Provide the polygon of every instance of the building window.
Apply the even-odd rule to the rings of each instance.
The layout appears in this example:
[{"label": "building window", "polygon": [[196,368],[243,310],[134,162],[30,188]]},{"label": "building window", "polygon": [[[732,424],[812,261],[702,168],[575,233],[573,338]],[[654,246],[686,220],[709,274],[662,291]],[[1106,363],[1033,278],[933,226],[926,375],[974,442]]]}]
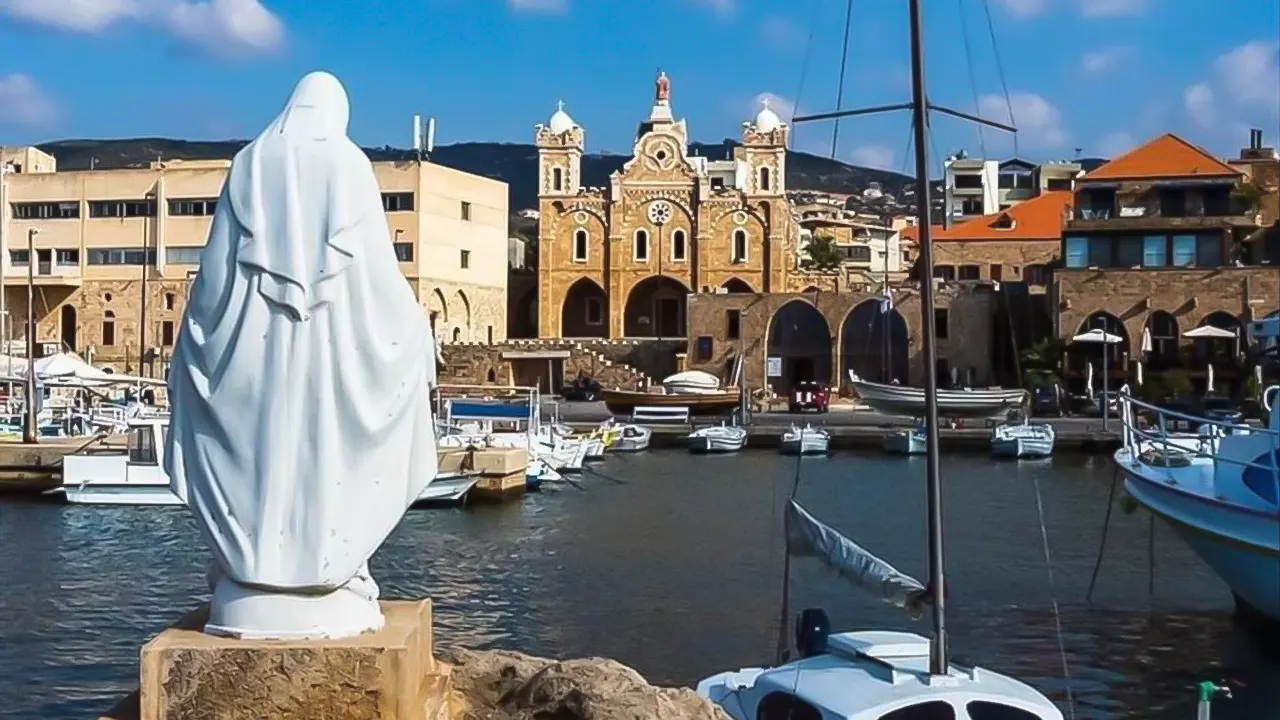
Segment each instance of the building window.
[{"label": "building window", "polygon": [[174,322],[170,320],[164,320],[161,325],[161,345],[164,347],[172,347],[174,343],[174,331],[175,329]]},{"label": "building window", "polygon": [[110,200],[106,201],[89,201],[89,218],[122,218],[155,217],[156,213],[156,204],[154,200]]},{"label": "building window", "polygon": [[725,181],[723,177],[716,176],[711,178],[710,184],[712,190],[723,189],[725,188]]},{"label": "building window", "polygon": [[10,265],[13,267],[25,267],[28,265],[30,258],[28,250],[24,249],[19,250],[10,250]]},{"label": "building window", "polygon": [[415,210],[415,197],[413,192],[399,192],[395,193],[382,193],[382,202],[385,212],[409,212]]},{"label": "building window", "polygon": [[673,232],[672,239],[672,261],[685,261],[687,257],[687,238],[684,229],[678,229]]},{"label": "building window", "polygon": [[52,219],[75,219],[80,217],[80,203],[76,201],[68,201],[64,202],[35,202],[11,203],[12,218],[16,220],[31,219],[47,220]]},{"label": "building window", "polygon": [[1187,196],[1185,188],[1161,188],[1158,193],[1161,217],[1185,217],[1187,209]]},{"label": "building window", "polygon": [[1051,178],[1046,181],[1046,190],[1051,191],[1068,191],[1072,189],[1072,183],[1070,179],[1060,178]]},{"label": "building window", "polygon": [[462,333],[462,329],[458,327],[455,327],[452,332],[452,342],[456,343],[461,341]]},{"label": "building window", "polygon": [[958,269],[958,279],[962,281],[975,281],[981,279],[980,266],[974,265],[961,265]]},{"label": "building window", "polygon": [[165,260],[166,264],[180,265],[197,265],[200,263],[202,254],[205,250],[205,246],[191,247],[182,247],[170,246],[165,248]]},{"label": "building window", "polygon": [[460,267],[463,269],[468,269],[470,266],[470,250],[460,250]]},{"label": "building window", "polygon": [[102,344],[105,346],[113,346],[115,343],[115,317],[114,312],[110,310],[106,310],[103,315],[102,330]]},{"label": "building window", "polygon": [[587,297],[585,305],[585,321],[587,325],[599,326],[603,324],[603,302],[601,298],[597,297]]},{"label": "building window", "polygon": [[741,336],[741,310],[733,309],[726,312],[726,319],[727,323],[726,336],[729,339],[739,339]]},{"label": "building window", "polygon": [[198,199],[174,199],[168,201],[168,215],[173,216],[189,217],[194,216],[211,216],[216,213],[217,198],[200,198]]},{"label": "building window", "polygon": [[397,242],[393,244],[394,251],[398,261],[402,263],[412,262],[414,258],[414,244],[407,242]]},{"label": "building window", "polygon": [[949,310],[946,308],[936,308],[934,311],[935,335],[936,339],[947,339],[949,335]]},{"label": "building window", "polygon": [[769,191],[771,180],[770,169],[766,167],[760,168],[760,191]]},{"label": "building window", "polygon": [[176,295],[173,293],[166,293],[164,303],[165,309],[171,311],[175,309],[176,301]]},{"label": "building window", "polygon": [[1143,238],[1143,256],[1142,265],[1145,267],[1163,267],[1167,265],[1167,240],[1165,236],[1148,236]]},{"label": "building window", "polygon": [[156,254],[154,249],[130,248],[90,248],[88,252],[88,265],[151,265],[155,263]]},{"label": "building window", "polygon": [[1181,235],[1173,237],[1172,265],[1176,267],[1193,267],[1196,263],[1196,238],[1192,235]]},{"label": "building window", "polygon": [[933,268],[933,275],[935,279],[937,279],[948,282],[955,280],[955,267],[950,265],[938,265]]},{"label": "building window", "polygon": [[552,172],[553,181],[552,183],[554,192],[558,192],[562,191],[563,183],[563,173],[561,168],[554,168]]},{"label": "building window", "polygon": [[471,221],[472,217],[472,204],[467,201],[461,201],[461,219],[464,221]]},{"label": "building window", "polygon": [[1042,265],[1033,265],[1025,266],[1023,274],[1024,282],[1030,285],[1048,285],[1048,270]]},{"label": "building window", "polygon": [[990,278],[992,281],[999,282],[1003,280],[1003,266],[1000,264],[990,264],[989,268],[990,274]]},{"label": "building window", "polygon": [[633,259],[638,262],[647,262],[649,257],[648,236],[647,231],[640,229],[635,231],[633,243]]},{"label": "building window", "polygon": [[589,237],[587,231],[583,229],[579,229],[574,233],[573,256],[573,262],[586,262],[588,258],[588,243]]},{"label": "building window", "polygon": [[487,341],[491,346],[494,342],[494,329],[492,325],[488,325],[487,328]]},{"label": "building window", "polygon": [[871,262],[871,247],[864,245],[855,245],[845,247],[847,259],[854,262]]},{"label": "building window", "polygon": [[1065,241],[1065,263],[1067,268],[1084,268],[1088,266],[1089,254],[1089,245],[1088,238],[1084,237],[1068,237]]},{"label": "building window", "polygon": [[712,337],[708,336],[701,336],[696,339],[695,348],[695,357],[697,361],[704,362],[710,361],[713,356],[714,341]]},{"label": "building window", "polygon": [[77,249],[57,249],[54,251],[55,257],[55,264],[59,266],[70,266],[79,265],[80,261],[80,251]]},{"label": "building window", "polygon": [[737,263],[743,263],[747,262],[748,256],[748,243],[746,230],[741,229],[736,229],[733,235],[732,258],[732,262]]},{"label": "building window", "polygon": [[1200,267],[1220,267],[1223,263],[1221,238],[1214,235],[1201,235],[1197,237],[1196,264]]}]

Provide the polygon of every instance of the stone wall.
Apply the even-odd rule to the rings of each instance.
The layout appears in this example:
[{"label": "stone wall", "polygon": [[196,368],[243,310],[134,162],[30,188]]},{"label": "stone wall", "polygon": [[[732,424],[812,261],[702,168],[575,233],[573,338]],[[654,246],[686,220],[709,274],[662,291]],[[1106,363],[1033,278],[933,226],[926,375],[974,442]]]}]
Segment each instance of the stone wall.
[{"label": "stone wall", "polygon": [[[1029,265],[1044,268],[1053,264],[1060,254],[1060,238],[1047,240],[1019,240],[1015,241],[985,240],[966,241],[940,240],[933,243],[933,263],[936,273],[938,268],[945,266],[953,268],[954,277],[959,278],[958,270],[960,266],[979,266],[979,281],[1031,282],[1039,278],[1027,278],[1025,270]],[[999,266],[999,278],[993,276],[993,266]]]},{"label": "stone wall", "polygon": [[[644,367],[661,370],[674,364],[675,351],[684,345],[684,341],[609,341],[587,342],[572,340],[514,340],[492,345],[481,343],[446,343],[440,347],[446,366],[438,372],[441,384],[505,386],[531,384],[527,376],[534,375],[542,382],[553,368],[558,375],[551,389],[559,390],[559,383],[583,372],[607,388],[637,389],[656,378],[630,363],[635,362]],[[540,353],[559,353],[568,352],[568,357],[550,359],[551,367],[547,367],[548,360],[535,357]],[[655,377],[665,377],[668,372]]]}]

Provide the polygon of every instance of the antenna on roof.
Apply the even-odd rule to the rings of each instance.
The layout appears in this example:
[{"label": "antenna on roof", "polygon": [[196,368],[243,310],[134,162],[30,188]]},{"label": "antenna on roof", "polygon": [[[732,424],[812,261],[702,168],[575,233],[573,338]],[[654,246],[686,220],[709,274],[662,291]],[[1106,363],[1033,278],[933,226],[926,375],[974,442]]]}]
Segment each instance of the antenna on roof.
[{"label": "antenna on roof", "polygon": [[1078,147],[1074,149],[1075,152],[1074,159],[1079,159],[1081,156],[1083,149]]}]

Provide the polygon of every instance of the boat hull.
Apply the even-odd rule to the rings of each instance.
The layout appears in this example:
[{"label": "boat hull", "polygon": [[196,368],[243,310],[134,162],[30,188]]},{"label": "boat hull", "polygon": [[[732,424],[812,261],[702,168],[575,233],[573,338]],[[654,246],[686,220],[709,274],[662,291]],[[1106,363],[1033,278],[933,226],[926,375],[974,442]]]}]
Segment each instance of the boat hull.
[{"label": "boat hull", "polygon": [[1014,459],[1034,459],[1051,457],[1054,449],[1054,440],[1049,440],[1022,438],[1011,438],[1007,439],[993,439],[991,443],[991,456],[995,458]]},{"label": "boat hull", "polygon": [[636,407],[687,407],[691,415],[709,415],[724,414],[738,407],[741,398],[737,389],[712,393],[682,394],[668,394],[615,390],[602,390],[599,396],[610,412],[619,415],[630,415]]},{"label": "boat hull", "polygon": [[739,437],[700,435],[690,435],[688,442],[688,447],[691,452],[698,454],[713,454],[734,453],[742,450],[746,443],[745,434]]},{"label": "boat hull", "polygon": [[1155,477],[1146,477],[1128,460],[1126,450],[1117,452],[1117,464],[1125,473],[1125,488],[1137,502],[1169,523],[1186,543],[1249,609],[1275,625],[1280,626],[1280,518],[1181,490],[1160,481]]},{"label": "boat hull", "polygon": [[59,495],[69,504],[132,506],[178,506],[183,503],[170,489],[169,484],[157,484],[92,482],[79,485],[66,485],[50,491],[50,495]]},{"label": "boat hull", "polygon": [[432,480],[414,502],[414,506],[443,505],[452,505],[463,504],[472,489],[478,482],[477,478],[464,476],[446,476],[436,478]]},{"label": "boat hull", "polygon": [[915,433],[896,432],[886,437],[883,442],[883,447],[886,452],[896,454],[915,455],[927,453],[927,441],[922,435]]},{"label": "boat hull", "polygon": [[[990,418],[1001,417],[1026,403],[1027,393],[1023,390],[941,390],[937,392],[938,411],[941,416],[961,418]],[[855,377],[850,379],[859,400],[876,411],[887,414],[914,417],[924,417],[926,406],[924,389],[868,382]]]},{"label": "boat hull", "polygon": [[782,439],[780,447],[781,453],[785,455],[824,455],[828,453],[829,445],[829,436],[813,433],[806,433],[802,435],[787,435]]},{"label": "boat hull", "polygon": [[622,433],[610,448],[611,452],[639,452],[649,449],[652,437],[652,429],[644,427],[635,426]]}]

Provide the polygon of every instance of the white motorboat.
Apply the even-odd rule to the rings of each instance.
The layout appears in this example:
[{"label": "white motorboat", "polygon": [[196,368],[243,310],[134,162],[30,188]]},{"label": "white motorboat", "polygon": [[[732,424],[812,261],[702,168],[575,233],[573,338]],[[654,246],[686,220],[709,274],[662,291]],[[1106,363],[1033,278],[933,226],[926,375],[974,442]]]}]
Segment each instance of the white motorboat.
[{"label": "white motorboat", "polygon": [[711,394],[720,392],[720,380],[715,376],[706,372],[694,370],[675,373],[668,377],[661,383],[667,394]]},{"label": "white motorboat", "polygon": [[[937,394],[937,406],[940,417],[986,418],[1001,417],[1011,410],[1023,406],[1028,400],[1027,391],[1020,389],[938,389]],[[919,417],[925,414],[925,389],[864,381],[850,369],[849,376],[859,400],[878,412],[887,414]]]},{"label": "white motorboat", "polygon": [[691,452],[698,453],[729,453],[741,451],[747,442],[747,433],[746,429],[736,425],[725,425],[707,427],[696,430],[688,436],[688,447]]},{"label": "white motorboat", "polygon": [[129,420],[127,426],[128,446],[124,448],[99,446],[86,448],[63,457],[63,484],[47,493],[62,495],[67,502],[76,504],[165,506],[182,504],[179,498],[172,493],[168,476],[164,469],[165,440],[168,424],[168,417],[136,417]]},{"label": "white motorboat", "polygon": [[921,425],[911,429],[904,429],[895,431],[886,436],[883,441],[883,447],[886,452],[897,454],[915,455],[927,453],[927,436],[926,431]]},{"label": "white motorboat", "polygon": [[827,430],[806,425],[802,428],[793,424],[782,436],[780,448],[782,453],[788,455],[824,455],[828,453],[830,435]]},{"label": "white motorboat", "polygon": [[610,448],[612,452],[636,452],[648,449],[653,433],[652,428],[634,424],[625,424],[617,426],[618,432],[617,438]]},{"label": "white motorboat", "polygon": [[1049,424],[1024,422],[1006,423],[997,426],[992,430],[990,452],[992,457],[998,458],[1027,459],[1051,457],[1055,446],[1056,435],[1053,427]]},{"label": "white motorboat", "polygon": [[[793,486],[785,520],[788,554],[818,557],[846,579],[880,595],[883,600],[916,614],[932,607],[932,640],[912,633],[881,630],[832,634],[826,612],[812,608],[801,612],[794,636],[797,658],[793,660],[786,644],[786,633],[781,633],[777,667],[723,672],[698,683],[697,694],[714,702],[733,720],[789,719],[793,720],[1060,720],[1064,715],[1047,697],[1018,680],[978,667],[960,667],[950,662],[945,617],[948,593],[945,574],[940,459],[934,455],[926,465],[929,587],[902,573],[809,514],[794,500],[799,487]],[[913,116],[919,239],[920,309],[924,328],[933,326],[933,305],[931,217],[927,91],[923,79],[921,0],[910,0]],[[937,397],[935,333],[926,331],[921,336],[927,391]],[[936,449],[939,419],[936,405],[927,409],[911,414],[925,417],[927,444]],[[789,623],[788,596],[783,592],[781,622]],[[882,311],[887,311],[893,299],[886,288]],[[784,565],[789,582],[790,561]]]},{"label": "white motorboat", "polygon": [[415,506],[424,505],[455,505],[464,503],[469,493],[477,483],[479,479],[473,475],[462,473],[441,473],[420,493],[414,504]]}]

